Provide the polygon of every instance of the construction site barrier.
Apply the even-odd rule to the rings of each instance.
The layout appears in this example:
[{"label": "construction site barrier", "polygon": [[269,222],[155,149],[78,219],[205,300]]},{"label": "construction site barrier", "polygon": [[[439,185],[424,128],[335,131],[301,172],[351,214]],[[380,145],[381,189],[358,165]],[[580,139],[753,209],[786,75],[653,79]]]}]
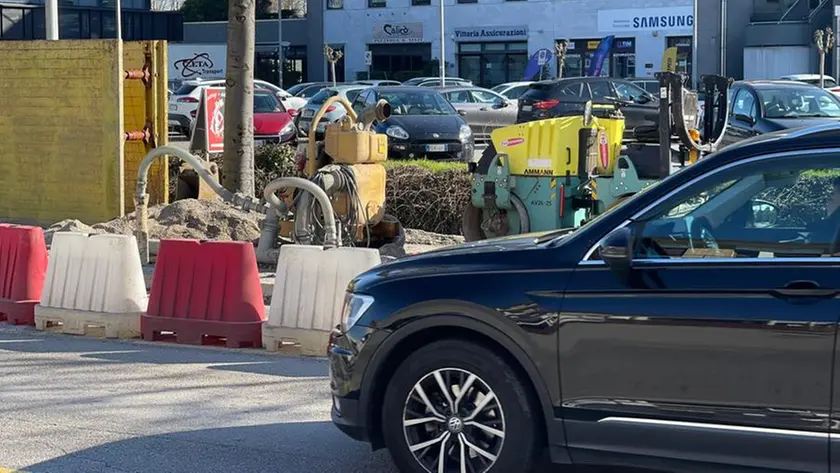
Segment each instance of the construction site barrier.
[{"label": "construction site barrier", "polygon": [[136,237],[128,235],[93,235],[71,232],[59,232],[54,235],[51,247],[41,303],[35,307],[35,329],[72,334],[102,336],[109,338],[135,338],[140,336],[140,318],[146,310],[148,301]]},{"label": "construction site barrier", "polygon": [[47,266],[47,251],[43,230],[38,227],[0,224],[0,319],[16,325],[26,324],[30,325],[34,324],[34,306],[40,302]]},{"label": "construction site barrier", "polygon": [[269,318],[263,328],[263,339],[265,348],[270,351],[278,351],[289,345],[297,345],[301,354],[311,356],[326,356],[331,330],[341,322],[343,302],[348,284],[360,273],[380,264],[381,260],[379,252],[375,249],[342,247],[330,249],[307,245],[283,245],[280,250]]},{"label": "construction site barrier", "polygon": [[203,242],[196,240],[161,240],[156,262],[147,312],[141,318],[142,337],[147,340],[173,340],[178,343],[195,344],[224,344],[229,347],[262,347],[261,327],[266,318],[266,314],[254,248],[250,242]]}]

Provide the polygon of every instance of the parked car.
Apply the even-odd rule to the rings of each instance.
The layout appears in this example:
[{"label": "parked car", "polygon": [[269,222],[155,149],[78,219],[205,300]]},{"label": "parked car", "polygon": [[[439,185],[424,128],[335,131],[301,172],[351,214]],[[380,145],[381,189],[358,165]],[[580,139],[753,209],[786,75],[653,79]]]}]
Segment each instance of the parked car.
[{"label": "parked car", "polygon": [[[225,80],[204,80],[199,79],[185,81],[169,96],[168,103],[170,128],[189,137],[192,115],[199,105],[202,89],[206,87],[224,87]],[[298,102],[293,99],[291,94],[273,84],[260,80],[254,80],[254,87],[270,91],[286,102],[285,107],[292,114],[296,113]]]},{"label": "parked car", "polygon": [[[255,147],[270,143],[292,143],[298,134],[292,116],[274,92],[266,89],[255,89],[254,94],[253,118],[254,128],[254,141]],[[197,110],[191,112],[191,122],[196,120]]]},{"label": "parked car", "polygon": [[491,90],[511,100],[516,100],[527,90],[530,85],[534,83],[533,81],[520,81],[518,82],[510,82],[501,84],[494,87]]},{"label": "parked car", "polygon": [[519,107],[517,122],[521,123],[555,117],[569,112],[582,110],[582,102],[591,101],[601,104],[619,104],[626,120],[625,136],[631,138],[635,136],[635,128],[640,127],[656,130],[658,126],[659,114],[659,99],[638,86],[626,80],[604,77],[578,77],[536,82],[519,98]]},{"label": "parked car", "polygon": [[356,84],[371,86],[398,86],[402,84],[401,82],[393,80],[361,80],[353,82]]},{"label": "parked car", "polygon": [[[441,87],[441,82],[439,77],[419,77],[417,78],[410,79],[402,83],[402,85],[409,86],[434,87]],[[460,85],[458,86],[473,85],[472,81],[465,79],[454,77],[445,77],[444,80],[446,86],[453,86]]]},{"label": "parked car", "polygon": [[[543,454],[555,462],[674,472],[825,471],[840,469],[837,446],[828,439],[840,432],[838,413],[837,341],[840,283],[834,236],[839,218],[819,220],[836,187],[813,184],[814,175],[840,175],[840,127],[836,124],[802,131],[774,133],[709,155],[628,199],[577,229],[515,236],[463,244],[397,260],[361,273],[348,286],[342,320],[331,336],[329,348],[333,422],[349,436],[389,450],[399,472],[529,472]],[[789,202],[792,189],[799,189],[802,198]],[[821,223],[809,228],[810,217]]]},{"label": "parked car", "polygon": [[294,97],[301,99],[305,102],[310,99],[323,89],[327,87],[333,86],[332,82],[309,82],[295,85],[291,90],[294,89]]},{"label": "parked car", "polygon": [[660,87],[659,86],[659,82],[656,78],[652,77],[641,77],[637,78],[631,78],[625,79],[638,86],[654,96],[658,96]]},{"label": "parked car", "polygon": [[829,91],[808,84],[784,80],[782,81],[740,81],[733,84],[730,91],[731,102],[728,125],[723,138],[723,145],[728,145],[753,136],[780,130],[840,121],[840,99]]},{"label": "parked car", "polygon": [[[329,87],[325,88],[310,98],[305,107],[301,110],[297,119],[297,126],[300,133],[308,135],[310,131],[310,125],[314,117],[329,97],[340,96],[348,101],[352,103],[360,92],[370,87],[361,85],[343,85],[335,87]],[[320,121],[316,135],[316,139],[320,140],[327,125],[338,120],[347,114],[343,105],[337,102],[329,106],[325,114]]]},{"label": "parked car", "polygon": [[[791,74],[793,75],[788,75],[778,78],[781,80],[796,81],[818,86],[820,81],[820,74]],[[838,87],[837,81],[831,76],[825,74],[824,79],[824,88],[832,89]]]},{"label": "parked car", "polygon": [[467,122],[471,128],[476,141],[489,141],[491,132],[496,129],[515,124],[517,115],[516,101],[507,99],[503,96],[491,90],[469,86],[457,86],[438,89],[445,98],[459,111],[463,111]]},{"label": "parked car", "polygon": [[424,87],[387,86],[371,88],[361,92],[353,103],[354,110],[358,113],[366,107],[375,105],[380,99],[384,99],[391,105],[392,115],[382,123],[376,123],[374,129],[378,132],[387,134],[389,138],[389,158],[399,159],[404,158],[418,159],[423,158],[438,160],[456,160],[469,161],[472,157],[475,145],[472,131],[462,115],[436,90]]}]

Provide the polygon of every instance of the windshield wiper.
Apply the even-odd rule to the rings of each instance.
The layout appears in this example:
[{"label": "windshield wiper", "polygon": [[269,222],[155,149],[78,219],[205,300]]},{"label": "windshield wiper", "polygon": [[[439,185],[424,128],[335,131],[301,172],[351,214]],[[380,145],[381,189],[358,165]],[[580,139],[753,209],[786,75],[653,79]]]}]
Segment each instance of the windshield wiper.
[{"label": "windshield wiper", "polygon": [[795,115],[787,115],[782,118],[789,118],[793,119],[802,118],[818,118],[816,117],[825,118],[840,118],[840,117],[833,117],[827,114],[799,114]]}]

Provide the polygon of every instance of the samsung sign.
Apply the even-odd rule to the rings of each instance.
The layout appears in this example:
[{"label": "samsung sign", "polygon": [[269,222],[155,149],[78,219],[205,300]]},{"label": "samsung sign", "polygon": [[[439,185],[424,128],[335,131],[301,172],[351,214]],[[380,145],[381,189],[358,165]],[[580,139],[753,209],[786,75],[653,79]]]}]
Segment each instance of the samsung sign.
[{"label": "samsung sign", "polygon": [[454,28],[455,39],[459,41],[496,41],[519,40],[528,40],[528,26],[511,26],[509,27],[486,27]]},{"label": "samsung sign", "polygon": [[598,12],[598,27],[600,32],[654,31],[659,30],[692,30],[694,25],[693,10],[691,6],[681,7],[653,8],[643,9],[603,10]]}]

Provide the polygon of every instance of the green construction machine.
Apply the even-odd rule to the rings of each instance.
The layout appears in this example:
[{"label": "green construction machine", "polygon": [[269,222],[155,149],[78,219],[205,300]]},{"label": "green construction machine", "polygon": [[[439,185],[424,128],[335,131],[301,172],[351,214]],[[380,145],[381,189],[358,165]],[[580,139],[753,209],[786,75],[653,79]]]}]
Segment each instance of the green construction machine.
[{"label": "green construction machine", "polygon": [[495,130],[491,135],[492,143],[478,162],[469,164],[472,177],[471,197],[464,213],[462,230],[467,241],[567,228],[577,227],[626,198],[717,149],[723,135],[728,117],[728,90],[733,80],[720,76],[702,76],[701,81],[705,110],[701,114],[697,93],[686,88],[686,76],[676,73],[657,73],[660,84],[659,123],[654,126],[636,128],[628,140],[625,133],[625,122],[620,103],[596,104],[591,102],[566,103],[578,106],[554,118],[518,124]]}]

